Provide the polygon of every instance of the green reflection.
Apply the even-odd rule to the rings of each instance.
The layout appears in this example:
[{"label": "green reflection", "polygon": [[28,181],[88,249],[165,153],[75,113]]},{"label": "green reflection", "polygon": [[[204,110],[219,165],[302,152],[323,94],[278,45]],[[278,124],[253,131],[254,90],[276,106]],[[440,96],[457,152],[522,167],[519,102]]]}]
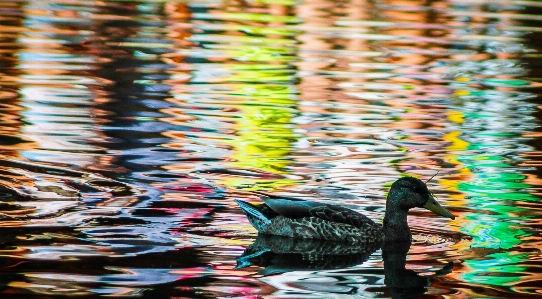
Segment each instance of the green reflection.
[{"label": "green reflection", "polygon": [[511,165],[504,163],[499,163],[507,160],[503,157],[494,155],[475,155],[471,156],[460,156],[456,159],[463,163],[467,168],[484,166],[487,167],[507,167]]},{"label": "green reflection", "polygon": [[502,286],[509,285],[520,280],[522,276],[521,272],[526,271],[525,267],[516,265],[528,259],[528,254],[522,253],[521,254],[510,252],[500,252],[486,256],[491,259],[477,260],[468,260],[464,262],[473,270],[468,273],[464,273],[463,277],[466,281],[483,284],[488,284]]},{"label": "green reflection", "polygon": [[493,78],[486,78],[488,79],[484,79],[483,82],[489,83],[497,85],[512,86],[525,86],[530,85],[530,82],[529,81],[521,80],[503,79]]},{"label": "green reflection", "polygon": [[524,182],[525,176],[517,173],[499,172],[515,168],[511,164],[506,162],[510,160],[504,156],[487,155],[459,155],[456,160],[461,162],[465,168],[469,169],[473,175],[472,181],[461,182],[457,185],[457,189],[465,193],[468,200],[468,205],[474,210],[463,218],[469,221],[462,223],[461,230],[473,237],[473,247],[510,248],[520,243],[520,237],[529,235],[517,229],[518,221],[527,219],[516,219],[517,215],[525,211],[527,209],[513,205],[513,201],[532,201],[539,200],[534,196],[522,190],[532,186]]},{"label": "green reflection", "polygon": [[518,224],[511,223],[506,221],[510,217],[508,212],[517,212],[510,209],[506,211],[501,210],[499,205],[486,205],[480,208],[486,211],[495,211],[496,215],[488,215],[471,213],[464,218],[468,221],[463,225],[462,230],[467,232],[475,238],[472,243],[472,247],[484,247],[509,249],[516,245],[520,242],[519,238],[525,236],[529,235],[518,228]]},{"label": "green reflection", "polygon": [[[454,146],[449,148],[458,152],[453,159],[461,165],[462,173],[469,174],[469,180],[457,183],[457,190],[465,194],[465,205],[470,211],[464,214],[460,223],[460,230],[473,237],[470,248],[491,248],[508,250],[464,261],[472,270],[463,274],[461,278],[468,282],[501,286],[514,283],[522,279],[525,267],[519,265],[528,259],[528,254],[520,254],[507,251],[521,243],[524,238],[531,234],[521,229],[529,219],[528,210],[520,205],[525,202],[539,201],[537,197],[527,192],[532,186],[526,182],[526,176],[517,164],[521,161],[516,153],[524,151],[522,147],[526,139],[521,135],[532,128],[518,119],[528,119],[529,115],[527,110],[515,109],[518,105],[526,105],[520,98],[512,99],[514,93],[502,93],[498,90],[483,91],[474,89],[456,94],[460,101],[464,101],[463,113],[453,114],[449,119],[457,125],[456,134],[450,134]],[[490,78],[481,80],[487,85],[515,87],[529,85],[527,81]]]}]

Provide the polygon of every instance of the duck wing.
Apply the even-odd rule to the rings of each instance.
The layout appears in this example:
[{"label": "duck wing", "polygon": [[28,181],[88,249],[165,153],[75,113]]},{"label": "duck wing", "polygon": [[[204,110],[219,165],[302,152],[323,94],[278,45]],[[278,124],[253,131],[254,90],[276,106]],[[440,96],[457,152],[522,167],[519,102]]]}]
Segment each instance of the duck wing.
[{"label": "duck wing", "polygon": [[295,198],[265,195],[261,198],[267,206],[280,215],[289,218],[293,218],[314,217],[333,222],[348,224],[360,229],[366,227],[367,225],[374,226],[379,226],[372,220],[364,215],[344,207],[322,203],[303,200]]}]

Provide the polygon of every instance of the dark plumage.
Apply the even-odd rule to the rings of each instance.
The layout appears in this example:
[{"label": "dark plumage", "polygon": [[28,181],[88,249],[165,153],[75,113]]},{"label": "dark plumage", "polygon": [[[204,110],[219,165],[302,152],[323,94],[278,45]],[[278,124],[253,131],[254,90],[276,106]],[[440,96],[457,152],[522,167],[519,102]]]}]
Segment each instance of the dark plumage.
[{"label": "dark plumage", "polygon": [[262,196],[264,204],[256,206],[239,200],[235,200],[239,205],[252,225],[257,229],[259,233],[302,239],[319,239],[350,244],[389,241],[411,241],[411,235],[407,220],[408,209],[416,207],[423,207],[430,210],[439,215],[455,219],[453,215],[439,204],[428,189],[425,183],[418,179],[410,177],[403,177],[393,183],[388,194],[386,205],[386,213],[382,227],[364,215],[344,207],[292,198],[267,195]]}]

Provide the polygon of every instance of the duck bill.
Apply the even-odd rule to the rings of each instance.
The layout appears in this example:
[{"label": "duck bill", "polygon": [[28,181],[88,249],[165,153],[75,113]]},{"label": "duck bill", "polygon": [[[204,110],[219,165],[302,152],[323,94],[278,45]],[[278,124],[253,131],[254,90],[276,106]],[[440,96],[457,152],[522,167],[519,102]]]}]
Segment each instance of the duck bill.
[{"label": "duck bill", "polygon": [[431,195],[429,195],[429,198],[423,207],[433,212],[438,215],[452,219],[455,219],[455,216],[448,211],[448,210],[441,206],[435,198]]}]

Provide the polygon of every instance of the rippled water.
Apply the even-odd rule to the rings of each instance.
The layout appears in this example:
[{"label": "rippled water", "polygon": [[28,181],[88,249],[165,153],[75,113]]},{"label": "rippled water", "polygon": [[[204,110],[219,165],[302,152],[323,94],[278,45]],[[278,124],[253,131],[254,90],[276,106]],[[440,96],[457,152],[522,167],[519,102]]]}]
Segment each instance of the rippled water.
[{"label": "rippled water", "polygon": [[[421,286],[404,292],[430,298],[536,298],[541,295],[542,239],[541,168],[542,25],[542,3],[535,1],[275,1],[106,2],[88,1],[15,1],[0,1],[0,251],[2,271],[0,294],[11,298],[58,295],[92,297],[100,295],[163,298],[335,298],[400,297],[401,286],[393,285],[393,278],[411,275]],[[428,186],[457,217],[453,222],[415,208],[409,218],[415,239],[406,258],[406,268],[416,272],[390,271],[393,260],[403,266],[407,248],[370,250],[337,254],[348,249],[256,239],[256,233],[232,199],[258,201],[251,191],[263,191],[342,204],[381,221],[388,187],[403,174],[427,179],[439,172]],[[306,246],[335,253],[315,262],[283,253],[311,251]]]}]

